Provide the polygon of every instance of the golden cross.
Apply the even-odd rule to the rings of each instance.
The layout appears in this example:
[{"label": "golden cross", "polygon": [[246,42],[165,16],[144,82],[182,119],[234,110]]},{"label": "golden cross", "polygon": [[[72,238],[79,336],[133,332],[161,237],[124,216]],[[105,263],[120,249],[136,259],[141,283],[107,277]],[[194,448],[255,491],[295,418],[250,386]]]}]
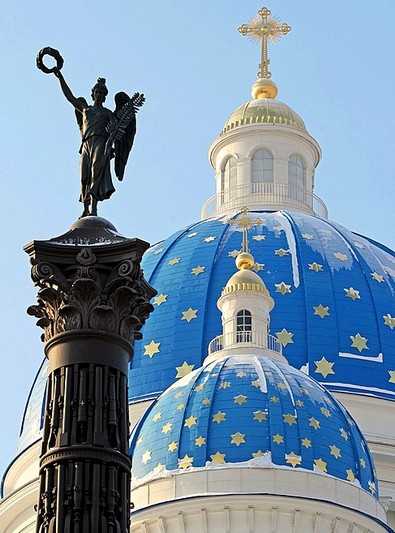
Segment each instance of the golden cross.
[{"label": "golden cross", "polygon": [[259,225],[263,222],[259,219],[255,219],[247,214],[249,213],[247,206],[242,208],[242,214],[235,219],[230,220],[229,223],[236,225],[240,228],[243,234],[242,246],[241,251],[244,252],[249,252],[248,239],[247,231],[255,225]]},{"label": "golden cross", "polygon": [[244,36],[248,35],[251,39],[262,43],[261,54],[261,62],[259,66],[260,69],[258,73],[258,78],[271,78],[271,73],[268,69],[271,60],[268,57],[268,41],[272,42],[276,42],[284,35],[285,35],[291,31],[291,27],[287,24],[281,22],[279,18],[271,16],[271,12],[268,8],[264,7],[258,11],[258,15],[247,24],[244,24],[237,30]]}]

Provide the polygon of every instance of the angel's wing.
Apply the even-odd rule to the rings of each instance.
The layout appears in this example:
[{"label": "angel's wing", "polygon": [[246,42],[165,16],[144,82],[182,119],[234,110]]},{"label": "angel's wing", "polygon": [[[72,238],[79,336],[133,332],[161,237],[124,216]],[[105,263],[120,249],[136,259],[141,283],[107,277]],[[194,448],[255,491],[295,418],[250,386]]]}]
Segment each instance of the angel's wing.
[{"label": "angel's wing", "polygon": [[[75,114],[78,126],[82,135],[82,114],[80,110],[75,109]],[[80,101],[85,105],[83,106],[88,107],[88,104],[85,98],[83,97],[79,97],[76,99]]]},{"label": "angel's wing", "polygon": [[139,93],[135,93],[131,98],[124,92],[120,92],[115,95],[115,102],[116,106],[113,118],[107,130],[110,135],[110,141],[113,140],[115,152],[115,173],[120,182],[123,178],[125,169],[133,143],[136,132],[136,114],[138,110],[145,102],[145,96]]}]

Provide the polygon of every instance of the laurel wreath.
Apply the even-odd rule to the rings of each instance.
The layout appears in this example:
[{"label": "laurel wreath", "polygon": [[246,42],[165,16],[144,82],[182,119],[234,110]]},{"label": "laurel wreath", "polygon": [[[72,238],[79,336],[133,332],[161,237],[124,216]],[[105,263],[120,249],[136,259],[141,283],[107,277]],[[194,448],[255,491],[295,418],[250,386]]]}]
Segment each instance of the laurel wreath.
[{"label": "laurel wreath", "polygon": [[[40,50],[36,58],[36,64],[38,68],[42,71],[47,74],[53,73],[61,70],[63,66],[64,61],[58,50],[54,49],[50,47],[46,47]],[[43,63],[43,58],[47,55],[48,55],[54,58],[56,62],[56,66],[49,68]]]}]

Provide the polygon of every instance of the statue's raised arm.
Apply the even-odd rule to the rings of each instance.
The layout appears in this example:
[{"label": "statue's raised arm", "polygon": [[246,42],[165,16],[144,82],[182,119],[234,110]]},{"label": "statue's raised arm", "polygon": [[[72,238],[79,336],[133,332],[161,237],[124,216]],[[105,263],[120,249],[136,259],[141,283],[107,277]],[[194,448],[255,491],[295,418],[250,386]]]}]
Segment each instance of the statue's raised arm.
[{"label": "statue's raised arm", "polygon": [[[120,182],[123,178],[125,169],[136,131],[136,114],[139,108],[144,104],[145,96],[137,92],[130,98],[125,92],[116,93],[115,100],[116,107],[114,112],[103,106],[108,92],[105,78],[99,78],[92,89],[91,94],[93,105],[89,105],[83,97],[75,97],[60,71],[63,65],[63,60],[58,51],[47,46],[40,51],[37,57],[37,67],[45,73],[53,73],[59,80],[61,89],[65,97],[74,107],[82,138],[80,153],[81,194],[80,199],[84,206],[82,216],[97,215],[97,203],[110,197],[115,190],[112,182],[110,166],[111,159],[115,156],[115,173]],[[43,59],[46,54],[55,59],[56,65],[50,69],[44,64]]]}]

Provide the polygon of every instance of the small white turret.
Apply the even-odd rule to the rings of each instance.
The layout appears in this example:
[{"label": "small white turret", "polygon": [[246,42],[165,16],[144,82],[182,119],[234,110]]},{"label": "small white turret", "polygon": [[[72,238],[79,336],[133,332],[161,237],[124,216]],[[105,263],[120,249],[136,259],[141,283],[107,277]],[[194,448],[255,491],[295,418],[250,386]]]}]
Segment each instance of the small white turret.
[{"label": "small white turret", "polygon": [[256,261],[248,250],[247,228],[250,220],[247,214],[247,208],[244,208],[242,217],[238,221],[243,230],[243,236],[242,249],[235,261],[238,271],[232,275],[224,288],[218,301],[217,305],[222,314],[223,334],[213,339],[209,345],[209,355],[205,362],[232,355],[251,353],[252,348],[255,354],[267,356],[284,362],[288,362],[283,355],[281,345],[278,340],[269,334],[270,318],[270,313],[274,306],[274,301],[261,278],[252,269]]},{"label": "small white turret", "polygon": [[248,203],[250,208],[275,210],[288,209],[314,214],[324,218],[328,217],[327,209],[323,201],[314,194],[314,172],[321,159],[321,150],[319,144],[308,132],[302,119],[292,108],[276,99],[278,91],[276,84],[271,80],[271,74],[268,69],[270,62],[267,53],[268,41],[274,42],[292,29],[286,24],[280,24],[267,8],[262,8],[258,13],[258,17],[240,27],[239,32],[261,43],[262,47],[257,81],[253,84],[251,93],[253,99],[240,106],[230,115],[221,133],[209,148],[209,160],[215,172],[216,194],[207,200],[202,209],[202,219],[221,214],[232,214]]}]

